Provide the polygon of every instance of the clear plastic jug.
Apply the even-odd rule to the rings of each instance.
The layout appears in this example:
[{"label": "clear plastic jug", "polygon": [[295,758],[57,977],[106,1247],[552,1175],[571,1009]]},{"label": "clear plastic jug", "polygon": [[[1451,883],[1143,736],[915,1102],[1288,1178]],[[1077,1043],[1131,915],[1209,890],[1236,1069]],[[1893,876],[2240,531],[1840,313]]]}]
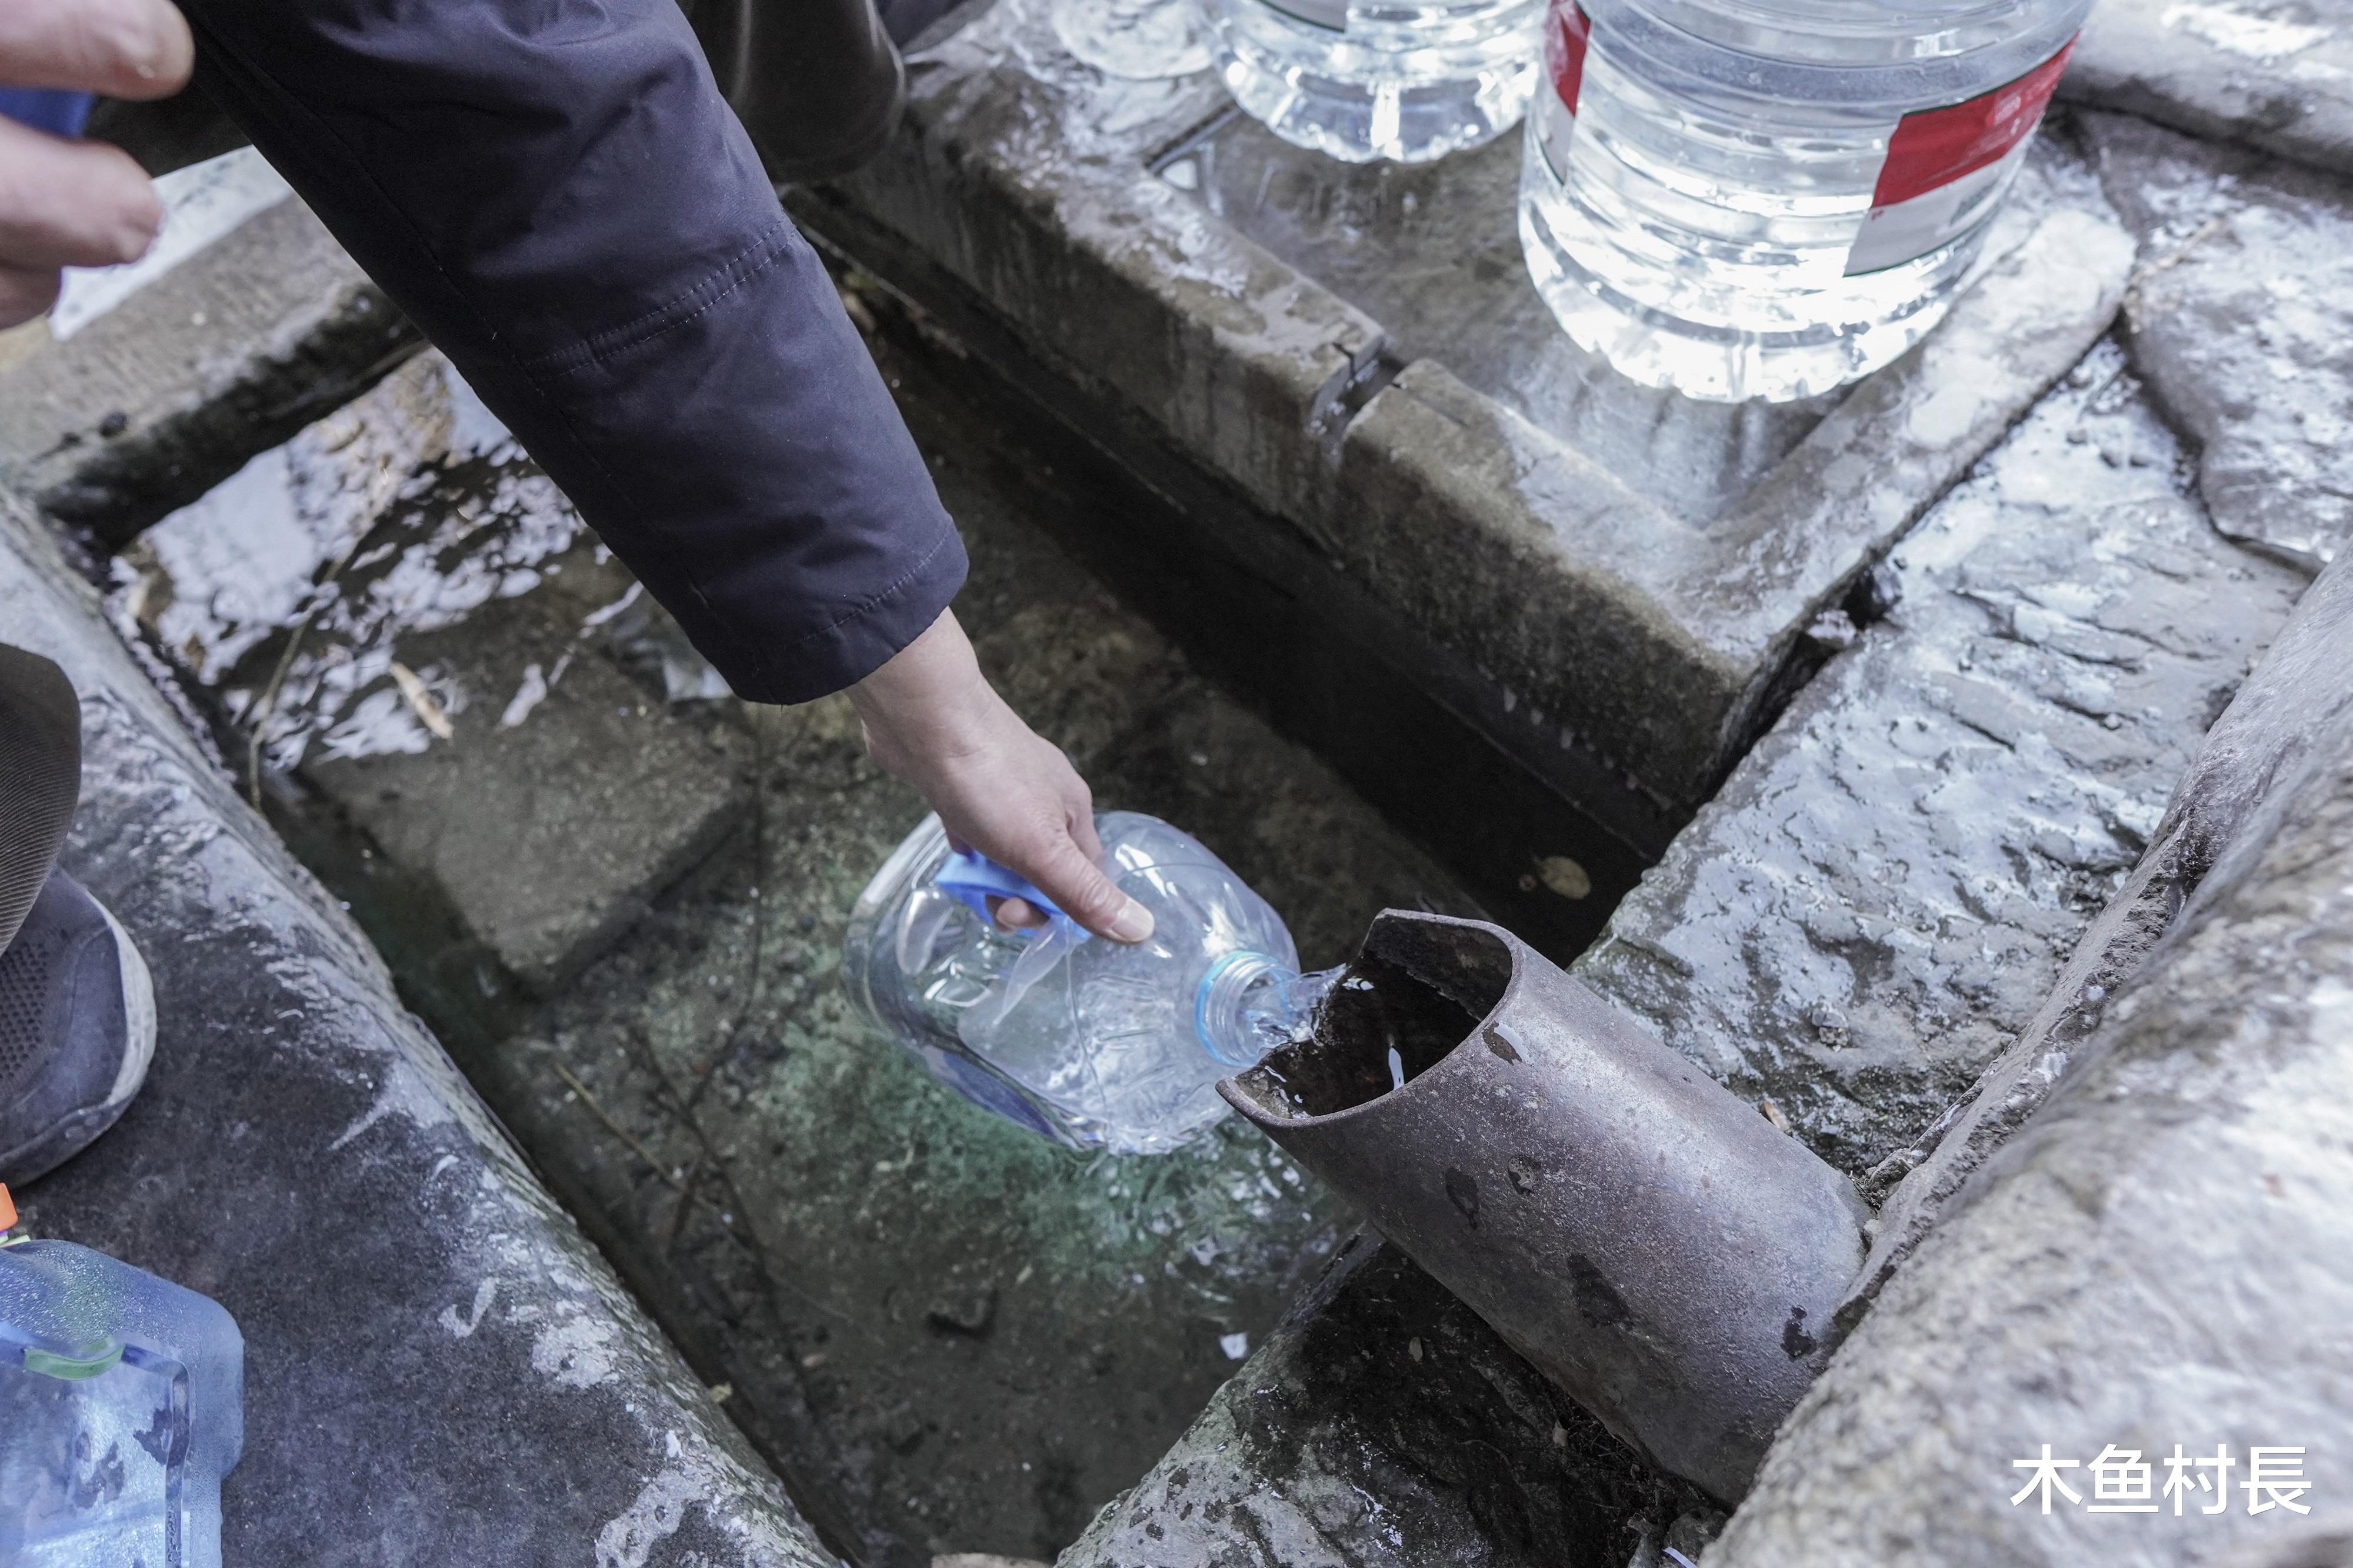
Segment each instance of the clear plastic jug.
[{"label": "clear plastic jug", "polygon": [[1240,107],[1284,140],[1346,162],[1424,162],[1486,142],[1520,121],[1535,83],[1543,0],[1208,0],[1220,75]]},{"label": "clear plastic jug", "polygon": [[[209,1299],[76,1244],[0,1235],[0,1563],[22,1568],[220,1568],[220,1485],[242,1449],[242,1338],[228,1311]],[[16,1221],[5,1187],[0,1186],[0,1234]]]},{"label": "clear plastic jug", "polygon": [[1010,933],[997,930],[987,909],[988,898],[1019,896],[1050,911],[1044,897],[1005,868],[952,847],[936,816],[924,819],[886,862],[855,904],[846,941],[843,978],[855,1003],[953,1090],[1018,1124],[1068,1146],[1154,1154],[1179,1147],[1229,1113],[1213,1086],[1300,1035],[1337,971],[1301,976],[1292,939],[1277,914],[1215,856],[1181,830],[1141,813],[1098,814],[1106,872],[1154,915],[1154,935],[1133,946],[1092,937],[1057,910],[1044,928]]},{"label": "clear plastic jug", "polygon": [[2090,0],[1553,0],[1545,32],[1546,71],[1528,117],[1520,211],[1524,251],[1535,285],[1568,334],[1632,379],[1710,401],[1788,400],[1829,390],[1894,360],[1943,317],[1969,270],[2054,89]]}]

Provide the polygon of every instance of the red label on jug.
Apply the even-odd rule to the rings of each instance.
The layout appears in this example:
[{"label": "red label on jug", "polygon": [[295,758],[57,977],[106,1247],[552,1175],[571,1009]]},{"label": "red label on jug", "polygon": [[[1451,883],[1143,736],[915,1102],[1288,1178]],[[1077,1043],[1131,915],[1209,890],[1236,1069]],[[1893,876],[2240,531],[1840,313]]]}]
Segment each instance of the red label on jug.
[{"label": "red label on jug", "polygon": [[1563,106],[1573,114],[1577,101],[1591,23],[1580,5],[1571,1],[1553,5],[1545,35],[1545,58],[1548,74]]},{"label": "red label on jug", "polygon": [[1551,94],[1538,94],[1538,145],[1555,178],[1566,179],[1568,148],[1590,35],[1590,20],[1576,0],[1553,0],[1544,32],[1544,57]]},{"label": "red label on jug", "polygon": [[1957,104],[1907,114],[1895,126],[1873,191],[1873,205],[1850,252],[1845,270],[1849,277],[1897,266],[1931,252],[1968,231],[2000,194],[2051,100],[2074,43],[2072,38],[2049,61],[2005,86]]}]

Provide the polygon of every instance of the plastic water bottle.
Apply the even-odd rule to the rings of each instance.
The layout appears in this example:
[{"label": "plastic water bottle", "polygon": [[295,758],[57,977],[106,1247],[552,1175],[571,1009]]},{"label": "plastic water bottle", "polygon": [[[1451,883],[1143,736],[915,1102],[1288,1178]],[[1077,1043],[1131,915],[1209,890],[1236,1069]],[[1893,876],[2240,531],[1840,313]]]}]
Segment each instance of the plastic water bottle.
[{"label": "plastic water bottle", "polygon": [[1546,76],[1529,116],[1520,213],[1524,250],[1536,286],[1570,336],[1636,380],[1707,400],[1792,399],[1828,390],[1888,363],[1924,335],[1949,307],[2010,184],[2058,79],[2090,0],[1552,0],[1545,33]]},{"label": "plastic water bottle", "polygon": [[1535,84],[1542,0],[1205,0],[1211,12],[1219,72],[1239,105],[1284,140],[1346,162],[1423,162],[1488,142],[1521,121]]},{"label": "plastic water bottle", "polygon": [[[1186,1142],[1228,1113],[1212,1086],[1300,1036],[1337,971],[1301,976],[1291,935],[1272,909],[1201,844],[1168,824],[1143,814],[1113,812],[1096,816],[1108,875],[1154,915],[1154,935],[1137,945],[1092,937],[1018,876],[976,855],[954,850],[936,816],[924,819],[881,868],[854,907],[846,941],[844,979],[856,1003],[944,1083],[975,1103],[1065,1145],[1131,1153],[1163,1153]],[[1006,933],[988,914],[989,898],[1021,897],[1051,914],[1045,927]]]},{"label": "plastic water bottle", "polygon": [[17,1216],[0,1186],[0,1563],[16,1568],[217,1568],[221,1562],[219,1488],[242,1449],[242,1339],[231,1316],[212,1300],[75,1244],[5,1236]]}]

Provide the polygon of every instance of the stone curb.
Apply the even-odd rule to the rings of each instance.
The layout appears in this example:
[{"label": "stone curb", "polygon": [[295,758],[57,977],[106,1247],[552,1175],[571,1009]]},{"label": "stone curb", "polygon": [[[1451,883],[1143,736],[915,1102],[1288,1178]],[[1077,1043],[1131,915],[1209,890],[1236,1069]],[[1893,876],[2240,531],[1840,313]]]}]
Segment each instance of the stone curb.
[{"label": "stone curb", "polygon": [[18,1195],[30,1229],[96,1247],[216,1297],[237,1316],[247,1343],[246,1455],[226,1488],[226,1556],[250,1564],[595,1561],[600,1564],[830,1564],[833,1561],[673,1350],[545,1191],[439,1047],[393,996],[387,975],[348,920],[235,796],[30,521],[0,516],[0,624],[9,639],[60,660],[84,699],[85,795],[67,862],[137,937],[155,980],[163,1031],[148,1084],[119,1126],[85,1153]]}]

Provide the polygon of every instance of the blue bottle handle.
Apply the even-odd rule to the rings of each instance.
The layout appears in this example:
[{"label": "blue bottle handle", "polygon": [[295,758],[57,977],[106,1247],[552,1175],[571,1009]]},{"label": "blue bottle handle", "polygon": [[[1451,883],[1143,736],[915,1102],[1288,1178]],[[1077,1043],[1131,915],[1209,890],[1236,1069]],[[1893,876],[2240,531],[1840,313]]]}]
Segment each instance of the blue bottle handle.
[{"label": "blue bottle handle", "polygon": [[93,106],[93,94],[68,89],[0,88],[0,114],[33,128],[65,137],[79,137]]},{"label": "blue bottle handle", "polygon": [[1016,872],[975,851],[952,852],[934,878],[934,885],[987,920],[991,918],[987,900],[990,898],[1021,898],[1053,920],[1069,921],[1068,915],[1034,886]]}]

